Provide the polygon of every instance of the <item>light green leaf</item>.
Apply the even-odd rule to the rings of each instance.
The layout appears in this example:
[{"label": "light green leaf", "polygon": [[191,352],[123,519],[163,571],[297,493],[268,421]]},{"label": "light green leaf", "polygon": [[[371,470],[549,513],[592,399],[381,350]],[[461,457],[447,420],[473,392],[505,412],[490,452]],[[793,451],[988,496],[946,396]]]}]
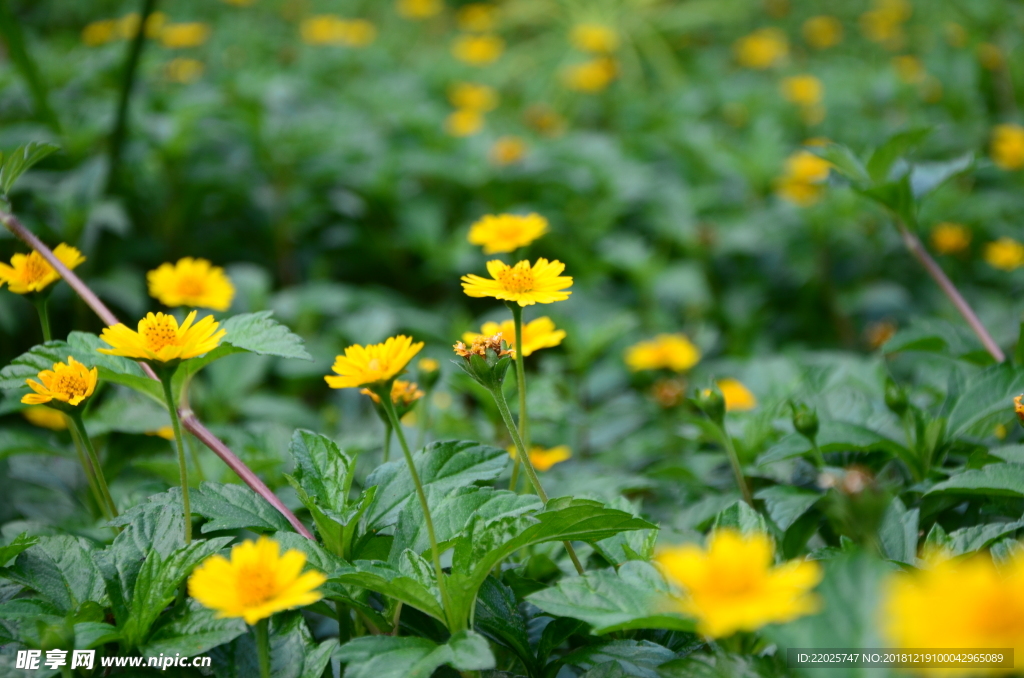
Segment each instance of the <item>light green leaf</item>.
[{"label": "light green leaf", "polygon": [[179,653],[187,657],[203,654],[214,647],[229,642],[247,631],[247,627],[243,620],[237,618],[219,619],[215,618],[216,611],[204,607],[194,599],[190,598],[186,606],[176,610],[174,616],[155,630],[141,649],[143,655],[149,657],[162,654],[172,656]]},{"label": "light green leaf", "polygon": [[38,543],[39,538],[34,536],[28,536],[27,532],[22,532],[7,544],[0,547],[0,566],[5,566],[8,562],[27,549]]},{"label": "light green leaf", "polygon": [[917,550],[919,515],[919,508],[908,511],[899,497],[894,497],[883,517],[879,532],[879,537],[885,554],[889,559],[906,564],[914,564],[917,557]]},{"label": "light green leaf", "polygon": [[242,485],[203,482],[197,491],[191,492],[191,505],[192,511],[208,519],[201,529],[204,534],[212,531],[244,528],[259,532],[286,531],[292,529],[286,518],[274,507],[250,489]]},{"label": "light green leaf", "polygon": [[336,653],[340,660],[346,663],[345,678],[430,678],[438,667],[448,665],[459,671],[477,671],[495,668],[495,660],[486,639],[473,631],[462,631],[453,635],[445,645],[438,645],[424,638],[412,637],[368,636],[357,638],[343,645]]},{"label": "light green leaf", "polygon": [[1009,419],[1013,414],[1013,398],[1024,391],[1024,369],[1004,364],[989,367],[968,380],[965,388],[949,412],[948,421],[949,438],[955,439],[968,433],[974,425],[1002,411]]},{"label": "light green leaf", "polygon": [[[415,576],[423,574],[432,577],[432,573],[413,572],[408,566],[404,572],[396,567],[379,561],[356,561],[353,565],[340,568],[331,573],[328,582],[368,589],[396,599],[421,611],[445,623],[445,615],[436,591],[436,583],[432,586],[425,585]],[[410,550],[405,554],[413,554]]]},{"label": "light green leaf", "polygon": [[[821,422],[817,441],[823,453],[846,451],[883,451],[902,459],[912,457],[911,453],[902,445],[857,423],[831,420]],[[812,450],[811,442],[797,432],[784,437],[758,458],[757,464],[767,464],[809,454]]]},{"label": "light green leaf", "polygon": [[998,463],[988,465],[980,469],[970,469],[957,474],[945,481],[936,484],[926,492],[926,496],[943,493],[952,494],[995,496],[1024,497],[1024,465],[1008,463]]},{"label": "light green leaf", "polygon": [[37,542],[20,553],[11,567],[0,569],[0,575],[37,593],[56,607],[64,614],[71,612],[87,601],[105,604],[106,600],[102,577],[91,556],[92,546],[86,539],[65,535],[39,537]]},{"label": "light green leaf", "polygon": [[289,450],[295,462],[294,476],[302,488],[321,508],[336,511],[343,511],[346,505],[356,460],[341,450],[335,442],[325,436],[310,431],[296,430],[292,437]]},{"label": "light green leaf", "polygon": [[712,530],[727,528],[736,530],[743,534],[754,533],[768,533],[767,524],[763,516],[751,507],[744,501],[738,500],[717,515],[712,526]]},{"label": "light green leaf", "polygon": [[755,498],[765,501],[765,508],[770,518],[782,531],[786,530],[821,499],[822,494],[816,491],[785,485],[774,485],[760,490],[755,494]]},{"label": "light green leaf", "polygon": [[563,658],[564,664],[590,669],[611,662],[618,663],[628,676],[639,678],[659,678],[657,667],[675,658],[675,654],[667,648],[649,641],[623,640],[616,640],[598,645],[586,646],[576,650]]},{"label": "light green leaf", "polygon": [[48,142],[31,142],[15,149],[4,156],[0,153],[0,157],[3,161],[0,167],[0,195],[7,196],[18,178],[41,160],[60,149],[58,145]]},{"label": "light green leaf", "polygon": [[292,332],[285,326],[272,319],[273,311],[260,311],[255,313],[241,314],[229,318],[220,325],[226,332],[223,342],[242,350],[262,355],[269,355],[287,358],[295,358],[312,361],[313,359],[305,349],[303,339]]}]

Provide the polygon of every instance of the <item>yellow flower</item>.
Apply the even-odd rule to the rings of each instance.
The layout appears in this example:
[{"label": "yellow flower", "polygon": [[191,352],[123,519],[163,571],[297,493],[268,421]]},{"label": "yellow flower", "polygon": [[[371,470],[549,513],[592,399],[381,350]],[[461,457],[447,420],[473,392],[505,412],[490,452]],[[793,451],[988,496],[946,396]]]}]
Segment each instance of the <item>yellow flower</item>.
[{"label": "yellow flower", "polygon": [[[392,385],[391,392],[391,399],[394,404],[408,407],[424,396],[425,394],[415,382],[410,382],[402,380],[395,380]],[[374,403],[380,403],[380,399],[378,395],[369,389],[365,388],[360,390],[361,394],[369,396]]]},{"label": "yellow flower", "polygon": [[1004,59],[1003,54],[999,47],[991,43],[980,43],[977,48],[977,57],[980,64],[985,69],[994,71],[1002,68],[1004,64]]},{"label": "yellow flower", "polygon": [[821,81],[812,75],[800,75],[785,78],[782,82],[782,91],[785,98],[791,102],[803,106],[815,106],[821,102],[823,95],[823,86]]},{"label": "yellow flower", "polygon": [[901,81],[907,84],[918,84],[924,80],[926,73],[923,65],[918,58],[911,55],[901,55],[893,58],[892,63],[897,75]]},{"label": "yellow flower", "polygon": [[423,358],[418,361],[418,368],[424,372],[434,372],[440,369],[440,363],[436,359],[430,358]]},{"label": "yellow flower", "polygon": [[491,163],[497,166],[506,166],[519,162],[525,157],[527,149],[527,144],[521,137],[508,135],[498,138],[493,144],[489,153],[489,159]]},{"label": "yellow flower", "polygon": [[376,37],[376,28],[371,22],[361,19],[345,20],[335,15],[318,15],[304,20],[300,26],[300,35],[304,43],[311,45],[328,45],[358,47],[363,47],[372,43]]},{"label": "yellow flower", "polygon": [[21,412],[25,419],[35,426],[49,429],[57,431],[67,429],[67,421],[64,415],[60,412],[45,406],[31,406]]},{"label": "yellow flower", "polygon": [[570,35],[570,40],[574,47],[581,51],[606,54],[615,51],[619,45],[619,35],[613,28],[601,24],[591,23],[585,23],[574,26]]},{"label": "yellow flower", "polygon": [[171,441],[175,439],[174,431],[172,426],[167,425],[146,433],[146,435],[155,436]]},{"label": "yellow flower", "polygon": [[92,22],[86,25],[81,34],[83,43],[88,46],[99,46],[114,41],[119,37],[117,21],[108,19]]},{"label": "yellow flower", "polygon": [[147,274],[150,295],[168,307],[186,306],[225,311],[230,307],[235,293],[234,286],[222,268],[213,266],[208,260],[186,257],[181,259],[175,264],[165,263]]},{"label": "yellow flower", "polygon": [[471,3],[461,7],[458,11],[457,16],[457,23],[460,30],[471,32],[487,32],[494,29],[496,22],[496,9],[493,5],[482,3]]},{"label": "yellow flower", "polygon": [[817,562],[793,560],[778,566],[773,565],[774,547],[770,538],[763,534],[743,535],[733,530],[724,529],[711,534],[706,550],[691,544],[663,550],[655,559],[669,581],[683,589],[683,596],[676,601],[682,612],[697,619],[697,630],[709,638],[719,638],[729,636],[738,631],[754,631],[768,624],[788,622],[805,615],[814,613],[821,607],[818,599],[811,591],[822,579],[821,569]]},{"label": "yellow flower", "polygon": [[[529,452],[529,458],[531,463],[537,471],[543,472],[548,470],[555,465],[571,458],[572,454],[570,448],[564,445],[560,445],[553,448],[548,449],[538,446],[533,446]],[[517,452],[515,447],[509,447],[508,452],[513,459],[517,459]]]},{"label": "yellow flower", "polygon": [[262,535],[257,541],[247,541],[232,547],[230,560],[218,554],[209,557],[193,571],[188,581],[188,593],[204,606],[217,611],[216,618],[241,618],[251,625],[280,611],[308,605],[321,599],[322,594],[316,589],[326,581],[326,575],[316,571],[302,573],[307,557],[300,551],[292,549],[281,555],[279,543]]},{"label": "yellow flower", "polygon": [[824,183],[828,178],[831,166],[829,162],[806,150],[798,150],[787,158],[784,173],[777,183],[776,190],[781,196],[794,203],[801,206],[807,206],[815,203],[824,191]]},{"label": "yellow flower", "polygon": [[572,90],[587,93],[597,93],[607,88],[617,75],[618,69],[615,61],[609,58],[597,58],[586,62],[569,66],[563,71],[563,78],[567,87]]},{"label": "yellow flower", "polygon": [[444,9],[444,4],[442,0],[397,0],[396,7],[397,11],[402,17],[415,20],[428,18],[438,14]]},{"label": "yellow flower", "polygon": [[843,41],[843,25],[835,16],[821,15],[809,18],[802,24],[802,33],[807,43],[815,49],[826,49],[837,45]]},{"label": "yellow flower", "polygon": [[67,364],[59,362],[54,364],[52,370],[44,370],[38,373],[38,382],[32,379],[25,380],[34,393],[23,396],[21,403],[32,405],[41,405],[49,403],[54,400],[76,406],[94,393],[98,378],[98,368],[89,368],[69,356]]},{"label": "yellow flower", "polygon": [[199,79],[202,75],[205,68],[203,62],[195,59],[187,58],[175,58],[166,65],[165,70],[167,79],[173,82],[184,84],[189,84]]},{"label": "yellow flower", "polygon": [[891,321],[885,320],[870,323],[866,328],[864,334],[866,342],[871,349],[875,350],[879,348],[895,335],[897,328]]},{"label": "yellow flower", "polygon": [[448,134],[457,137],[465,137],[472,136],[478,133],[482,130],[484,123],[483,115],[479,111],[470,109],[459,109],[450,113],[445,122],[445,128]]},{"label": "yellow flower", "polygon": [[524,111],[524,117],[525,121],[530,127],[547,136],[557,136],[563,132],[566,125],[564,118],[555,111],[545,104],[533,104]]},{"label": "yellow flower", "polygon": [[467,296],[478,298],[489,297],[517,303],[523,307],[539,303],[545,304],[565,300],[572,294],[565,290],[572,285],[573,279],[567,276],[561,276],[565,265],[556,260],[550,262],[544,258],[539,258],[533,266],[526,260],[521,261],[511,267],[499,260],[487,261],[487,269],[493,279],[487,279],[471,274],[462,277],[462,285]]},{"label": "yellow flower", "polygon": [[733,47],[735,58],[740,65],[749,68],[761,70],[769,68],[784,59],[788,53],[788,44],[786,36],[781,30],[774,28],[762,28],[736,41]]},{"label": "yellow flower", "polygon": [[486,85],[466,82],[457,83],[450,88],[448,96],[451,103],[456,109],[466,109],[481,112],[489,112],[498,106],[498,95],[495,89]]},{"label": "yellow flower", "polygon": [[548,232],[548,223],[545,218],[535,213],[526,215],[508,214],[486,215],[471,226],[468,235],[468,240],[471,244],[482,246],[484,254],[505,253],[512,252],[521,247],[528,245]]},{"label": "yellow flower", "polygon": [[1024,244],[1008,237],[1003,237],[998,240],[987,244],[984,251],[984,258],[992,267],[1006,271],[1012,271],[1024,265]]},{"label": "yellow flower", "polygon": [[934,226],[930,235],[930,241],[935,251],[941,254],[957,254],[967,249],[971,241],[971,231],[959,223],[942,222]]},{"label": "yellow flower", "polygon": [[[886,634],[896,648],[1013,648],[1018,658],[1024,653],[1024,557],[1017,555],[997,568],[988,554],[953,560],[941,554],[932,554],[930,565],[912,573],[891,574],[883,593],[882,614]],[[964,669],[967,674],[976,675],[975,671]]]},{"label": "yellow flower", "polygon": [[1016,124],[1000,124],[993,129],[991,141],[991,154],[993,162],[1002,169],[1009,171],[1018,170],[1024,167],[1024,127]]},{"label": "yellow flower", "polygon": [[665,369],[681,372],[689,369],[698,363],[701,357],[700,351],[684,334],[659,334],[653,340],[642,341],[629,347],[625,353],[624,360],[631,371],[637,371]]},{"label": "yellow flower", "polygon": [[452,54],[459,60],[469,65],[482,66],[495,62],[503,54],[505,43],[501,38],[490,34],[482,35],[463,35],[456,39],[452,46]]},{"label": "yellow flower", "polygon": [[389,380],[401,373],[409,362],[424,346],[423,342],[416,343],[408,336],[400,335],[388,339],[383,343],[364,346],[356,345],[345,348],[345,356],[338,355],[332,369],[338,376],[329,375],[324,378],[329,386],[336,389],[368,386]]},{"label": "yellow flower", "polygon": [[1014,398],[1014,407],[1015,413],[1020,421],[1024,424],[1024,394],[1020,394]]},{"label": "yellow flower", "polygon": [[[522,355],[527,358],[535,351],[560,345],[567,333],[563,330],[557,330],[554,323],[549,317],[543,316],[522,325],[523,343]],[[515,348],[516,344],[515,339],[514,322],[510,319],[501,323],[491,322],[484,323],[480,333],[467,332],[463,336],[463,341],[467,344],[473,344],[479,339],[493,336],[499,333],[509,348]]]},{"label": "yellow flower", "polygon": [[725,401],[726,411],[748,411],[757,407],[758,402],[754,394],[750,391],[738,380],[731,378],[725,378],[717,381],[717,385],[722,394]]},{"label": "yellow flower", "polygon": [[253,4],[256,0],[222,0],[226,3],[241,7],[246,6]]},{"label": "yellow flower", "polygon": [[[22,294],[41,291],[61,277],[38,252],[34,251],[27,255],[23,254],[16,254],[12,256],[10,265],[0,263],[0,287],[6,282],[11,293]],[[85,261],[85,257],[74,247],[61,243],[53,251],[54,255],[69,269],[73,269]]]},{"label": "yellow flower", "polygon": [[205,354],[217,348],[226,333],[210,315],[193,324],[198,311],[192,311],[180,326],[174,316],[161,313],[150,313],[138,322],[138,331],[133,331],[123,324],[119,324],[105,328],[100,338],[113,348],[96,349],[101,353],[126,357],[131,359],[164,363],[177,360],[184,360]]},{"label": "yellow flower", "polygon": [[205,43],[209,38],[211,30],[209,25],[201,22],[190,22],[167,25],[160,31],[160,39],[163,46],[172,49],[177,49],[197,47]]}]

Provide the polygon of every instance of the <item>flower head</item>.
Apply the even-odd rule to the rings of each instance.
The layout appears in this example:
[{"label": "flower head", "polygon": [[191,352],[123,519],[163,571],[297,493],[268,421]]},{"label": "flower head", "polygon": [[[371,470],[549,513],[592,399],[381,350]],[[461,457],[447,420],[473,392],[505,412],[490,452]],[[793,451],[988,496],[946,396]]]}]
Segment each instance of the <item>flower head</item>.
[{"label": "flower head", "polygon": [[[60,278],[59,274],[51,266],[38,252],[34,251],[28,254],[16,254],[12,256],[10,265],[0,263],[0,287],[6,282],[10,291],[17,294],[25,294],[35,292],[39,292]],[[69,269],[73,269],[85,261],[85,257],[74,247],[61,243],[53,250],[53,254]]]},{"label": "flower head", "polygon": [[[391,398],[393,403],[404,408],[408,408],[425,395],[416,383],[402,380],[395,380],[392,385],[391,392]],[[369,396],[374,403],[380,403],[380,398],[375,392],[365,388],[360,390],[361,394]]]},{"label": "flower head", "polygon": [[166,263],[148,273],[147,278],[150,295],[169,307],[183,306],[207,308],[223,312],[229,308],[235,293],[235,288],[222,268],[214,266],[207,260],[185,257],[174,264]]},{"label": "flower head", "polygon": [[941,254],[955,254],[966,250],[971,241],[971,231],[961,224],[944,222],[936,225],[932,230],[930,236],[930,241],[935,251]]},{"label": "flower head", "polygon": [[1024,126],[1013,124],[998,125],[993,129],[991,141],[991,154],[993,162],[1002,169],[1009,171],[1018,170],[1024,168]]},{"label": "flower head", "polygon": [[533,266],[526,259],[511,267],[499,260],[488,261],[487,268],[493,279],[487,279],[471,274],[462,277],[462,284],[466,295],[474,298],[487,297],[514,302],[524,307],[538,303],[546,304],[568,299],[571,293],[565,290],[571,286],[573,281],[571,277],[559,275],[564,271],[564,263],[539,258]]},{"label": "flower head", "polygon": [[25,380],[34,393],[23,396],[21,403],[32,405],[41,405],[50,403],[55,400],[73,406],[77,406],[94,393],[98,379],[98,368],[89,368],[69,356],[67,364],[60,362],[54,364],[51,370],[44,370],[38,373],[38,382],[32,379]]},{"label": "flower head", "polygon": [[281,555],[279,543],[262,535],[257,541],[247,541],[232,547],[230,560],[218,554],[209,557],[193,571],[188,581],[189,594],[207,608],[215,610],[217,618],[241,618],[251,625],[280,611],[308,605],[321,599],[322,594],[315,589],[326,581],[326,576],[316,571],[302,572],[307,558],[301,551],[290,549]]},{"label": "flower head", "polygon": [[37,427],[45,428],[57,431],[67,429],[67,421],[62,413],[45,406],[31,406],[22,411],[22,414],[27,421]]},{"label": "flower head", "polygon": [[81,37],[84,44],[88,46],[99,46],[118,39],[117,21],[112,19],[94,21],[86,25],[82,31]]},{"label": "flower head", "polygon": [[615,51],[619,44],[619,37],[617,32],[609,26],[593,23],[585,23],[574,26],[570,35],[570,39],[574,47],[581,51],[599,53],[609,53]]},{"label": "flower head", "polygon": [[329,386],[336,389],[369,386],[390,380],[402,372],[408,363],[424,346],[423,342],[413,343],[412,338],[404,335],[389,338],[383,343],[364,346],[356,345],[346,347],[344,356],[337,356],[332,369],[339,376],[329,375],[324,378]]},{"label": "flower head", "polygon": [[535,213],[526,215],[508,214],[486,215],[471,226],[468,235],[468,240],[471,244],[482,246],[484,254],[507,253],[529,244],[547,233],[548,223],[545,218]]},{"label": "flower head", "polygon": [[175,436],[173,426],[167,425],[166,426],[162,426],[154,430],[146,432],[146,435],[159,437],[169,441],[175,441]]},{"label": "flower head", "polygon": [[484,335],[476,336],[468,347],[463,341],[457,341],[453,346],[454,352],[464,360],[455,362],[465,373],[487,389],[500,388],[511,362],[513,351],[506,349],[501,332],[490,336]]},{"label": "flower head", "polygon": [[787,158],[783,175],[777,182],[776,190],[784,198],[800,206],[807,206],[816,202],[824,191],[824,182],[828,179],[831,163],[816,155],[806,150],[798,150]]},{"label": "flower head", "polygon": [[496,7],[492,5],[484,3],[475,2],[461,6],[457,14],[457,23],[460,30],[472,32],[487,32],[494,29],[496,21]]},{"label": "flower head", "polygon": [[716,530],[709,539],[707,549],[691,544],[664,550],[656,558],[667,579],[684,590],[677,602],[679,609],[697,620],[699,632],[711,638],[726,637],[738,631],[753,631],[772,623],[784,623],[817,611],[820,603],[811,591],[821,579],[820,565],[812,561],[790,561],[779,566],[773,566],[774,546],[769,536],[758,533],[745,535],[733,530]]},{"label": "flower head", "polygon": [[180,326],[174,316],[162,313],[150,313],[139,322],[137,333],[121,323],[104,329],[100,338],[112,347],[96,349],[101,353],[151,362],[164,363],[196,357],[207,353],[217,348],[226,333],[210,315],[195,322],[197,311],[192,311]]},{"label": "flower head", "polygon": [[[536,470],[543,472],[548,470],[555,465],[571,458],[572,456],[571,449],[567,446],[562,445],[547,449],[540,446],[533,446],[529,452],[529,460]],[[515,447],[508,447],[508,452],[513,459],[516,459],[518,455]]]},{"label": "flower head", "polygon": [[160,32],[160,39],[164,47],[172,49],[177,49],[197,47],[205,43],[209,38],[211,30],[209,25],[201,22],[190,22],[167,25]]},{"label": "flower head", "polygon": [[1024,265],[1024,244],[1008,237],[1002,237],[996,241],[988,243],[984,250],[984,258],[992,267],[1006,271],[1012,271]]},{"label": "flower head", "polygon": [[430,358],[423,358],[418,361],[417,365],[419,369],[424,372],[435,372],[439,370],[441,364],[436,359]]},{"label": "flower head", "polygon": [[[562,330],[557,330],[553,321],[548,317],[544,316],[522,325],[523,340],[522,356],[527,357],[537,350],[558,346],[566,336],[566,332]],[[514,323],[511,319],[501,323],[491,322],[484,323],[479,334],[468,332],[463,335],[463,341],[470,345],[481,339],[495,335],[500,334],[510,348],[515,349],[516,345]],[[520,352],[514,350],[513,357]]]},{"label": "flower head", "polygon": [[838,45],[843,40],[843,25],[835,16],[821,15],[809,18],[802,24],[802,33],[807,43],[815,49],[826,49]]},{"label": "flower head", "polygon": [[507,135],[499,138],[492,144],[489,154],[489,159],[492,164],[501,167],[510,165],[519,162],[525,157],[527,150],[527,144],[522,138],[517,136]]},{"label": "flower head", "polygon": [[618,74],[618,66],[614,60],[606,57],[600,57],[581,63],[568,66],[563,72],[563,78],[567,87],[572,90],[585,93],[596,93],[602,91],[608,87]]},{"label": "flower head", "polygon": [[445,129],[448,134],[455,137],[465,137],[472,136],[478,133],[482,130],[484,123],[484,117],[479,111],[471,109],[458,109],[449,114],[445,122]]},{"label": "flower head", "polygon": [[466,109],[481,112],[488,112],[497,107],[499,99],[497,91],[492,87],[478,83],[460,82],[452,86],[448,93],[450,103],[457,109]]},{"label": "flower head", "polygon": [[823,86],[821,81],[813,75],[805,74],[784,78],[781,88],[783,95],[788,101],[801,106],[815,106],[821,102],[823,95]]},{"label": "flower head", "polygon": [[376,27],[370,22],[362,19],[345,20],[336,15],[327,14],[314,16],[304,20],[300,26],[300,35],[304,43],[311,45],[327,45],[357,47],[363,47],[370,44],[375,40],[377,33]]},{"label": "flower head", "polygon": [[761,28],[736,41],[733,48],[736,59],[740,65],[748,68],[761,70],[769,68],[784,59],[788,53],[788,43],[785,35],[781,30],[774,28]]},{"label": "flower head", "polygon": [[452,46],[452,54],[459,60],[467,64],[475,66],[483,66],[488,65],[496,61],[504,51],[505,43],[500,37],[489,34],[481,35],[463,35],[456,39]]},{"label": "flower head", "polygon": [[752,392],[743,384],[738,380],[731,378],[723,378],[716,383],[724,398],[726,411],[748,411],[756,408],[758,403],[756,398]]},{"label": "flower head", "polygon": [[1024,423],[1024,394],[1020,394],[1014,398],[1014,407],[1015,413],[1023,425]]},{"label": "flower head", "polygon": [[399,14],[403,17],[408,19],[417,20],[429,18],[438,14],[444,9],[444,3],[442,0],[397,0],[396,7]]},{"label": "flower head", "polygon": [[681,372],[689,369],[698,363],[701,357],[700,351],[684,334],[661,334],[650,340],[640,342],[628,348],[625,354],[625,362],[631,371],[666,369]]}]

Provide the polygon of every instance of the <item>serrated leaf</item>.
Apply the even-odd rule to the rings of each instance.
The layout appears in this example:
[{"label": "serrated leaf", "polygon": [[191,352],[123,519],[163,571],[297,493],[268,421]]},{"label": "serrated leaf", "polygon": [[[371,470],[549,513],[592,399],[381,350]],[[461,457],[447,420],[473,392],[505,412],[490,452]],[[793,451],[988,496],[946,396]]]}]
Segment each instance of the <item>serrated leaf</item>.
[{"label": "serrated leaf", "polygon": [[616,640],[601,644],[583,647],[572,652],[563,658],[562,663],[586,669],[590,669],[612,662],[618,663],[628,676],[639,678],[659,678],[657,667],[675,658],[675,654],[667,648],[649,641],[623,640]]},{"label": "serrated leaf", "polygon": [[305,491],[323,509],[342,512],[345,508],[354,470],[355,460],[340,449],[334,441],[322,435],[310,431],[296,430],[292,437],[289,448],[296,465],[294,476]]},{"label": "serrated leaf", "polygon": [[1024,497],[1024,465],[1008,463],[997,463],[988,465],[980,469],[970,469],[957,474],[945,481],[936,484],[925,493],[926,496],[943,493],[969,495]]},{"label": "serrated leaf", "polygon": [[260,355],[268,355],[286,358],[294,358],[312,361],[313,359],[305,349],[303,339],[283,325],[272,319],[273,311],[268,310],[234,316],[224,321],[221,326],[226,332],[223,342],[240,349]]},{"label": "serrated leaf", "polygon": [[64,614],[71,612],[87,601],[105,604],[106,599],[102,576],[91,558],[92,546],[86,539],[66,535],[39,537],[37,542],[19,554],[11,567],[0,569],[0,575],[38,593],[43,598],[51,603]]},{"label": "serrated leaf", "polygon": [[34,536],[28,536],[27,532],[22,532],[7,544],[0,547],[0,567],[7,565],[9,561],[38,542],[38,537]]},{"label": "serrated leaf", "polygon": [[1024,527],[1024,519],[1016,521],[1003,523],[994,523],[977,525],[961,528],[949,533],[943,541],[946,548],[955,556],[963,555],[984,549],[1002,537],[1012,534]]},{"label": "serrated leaf", "polygon": [[435,592],[437,588],[425,585],[409,572],[402,572],[396,567],[380,561],[357,561],[351,565],[340,568],[331,573],[328,582],[368,589],[396,599],[440,621],[445,622],[445,614],[438,597]]},{"label": "serrated leaf", "polygon": [[526,621],[518,607],[516,597],[512,590],[491,575],[485,580],[478,593],[475,617],[475,629],[491,640],[512,650],[527,667],[535,667],[536,662],[529,638]]},{"label": "serrated leaf", "polygon": [[953,440],[968,433],[973,426],[986,419],[1001,412],[1005,412],[1008,417],[1013,414],[1013,398],[1024,391],[1024,369],[1004,364],[992,366],[969,378],[963,391],[955,400],[947,418],[949,435]]},{"label": "serrated leaf", "polygon": [[[632,530],[617,534],[605,539],[595,542],[594,546],[602,556],[612,565],[619,565],[629,560],[650,560],[653,556],[659,530]],[[618,497],[608,503],[609,507],[625,511],[639,518],[639,509],[624,497]]]},{"label": "serrated leaf", "polygon": [[58,145],[48,142],[31,142],[15,149],[4,156],[0,155],[3,162],[0,168],[0,193],[4,196],[8,195],[16,180],[33,166],[46,157],[60,149]]},{"label": "serrated leaf", "polygon": [[[822,453],[849,451],[884,451],[895,457],[903,459],[912,457],[910,451],[895,441],[867,428],[861,424],[852,422],[830,420],[821,422],[817,440]],[[812,450],[811,442],[797,432],[784,437],[758,458],[757,464],[768,464],[809,454]]]},{"label": "serrated leaf", "polygon": [[775,485],[758,491],[754,496],[765,502],[765,509],[772,520],[782,531],[786,530],[821,499],[822,494],[816,491],[784,485]]},{"label": "serrated leaf", "polygon": [[459,671],[478,671],[495,668],[495,659],[486,640],[474,631],[462,631],[453,635],[445,645],[438,645],[424,638],[412,637],[366,636],[352,640],[340,647],[336,654],[342,662],[346,662],[345,678],[430,678],[438,667],[448,665]]},{"label": "serrated leaf", "polygon": [[185,608],[177,610],[175,615],[155,630],[141,649],[143,655],[149,657],[162,654],[170,656],[177,654],[188,657],[203,654],[217,646],[231,641],[247,631],[247,627],[243,620],[237,618],[215,619],[216,612],[203,606],[194,599],[190,598]]},{"label": "serrated leaf", "polygon": [[212,531],[245,528],[258,532],[287,531],[291,528],[287,520],[279,511],[250,489],[242,485],[203,482],[199,489],[191,493],[191,505],[192,511],[208,519],[201,529],[204,534]]},{"label": "serrated leaf", "polygon": [[879,530],[879,537],[886,557],[895,561],[908,564],[914,564],[917,556],[918,528],[919,524],[919,509],[907,510],[904,504],[898,497],[894,497],[883,517]]},{"label": "serrated leaf", "polygon": [[736,530],[743,534],[754,533],[767,533],[768,529],[764,517],[745,502],[738,500],[717,514],[712,526],[712,530],[721,529],[731,529]]}]

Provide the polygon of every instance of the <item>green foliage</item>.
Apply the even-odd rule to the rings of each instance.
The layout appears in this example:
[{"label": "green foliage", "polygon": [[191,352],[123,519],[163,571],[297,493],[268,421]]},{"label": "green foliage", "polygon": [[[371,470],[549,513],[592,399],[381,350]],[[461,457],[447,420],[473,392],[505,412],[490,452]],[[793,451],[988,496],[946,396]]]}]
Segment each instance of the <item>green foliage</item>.
[{"label": "green foliage", "polygon": [[60,149],[58,145],[46,142],[30,142],[11,151],[5,155],[0,151],[0,197],[6,199],[16,181],[33,166],[48,156]]},{"label": "green foliage", "polygon": [[406,637],[368,636],[352,640],[337,650],[338,659],[348,664],[345,674],[346,678],[429,678],[439,666],[448,665],[460,671],[476,671],[494,668],[495,660],[485,639],[473,631],[464,631],[452,636],[445,645],[438,645],[424,638]]}]

